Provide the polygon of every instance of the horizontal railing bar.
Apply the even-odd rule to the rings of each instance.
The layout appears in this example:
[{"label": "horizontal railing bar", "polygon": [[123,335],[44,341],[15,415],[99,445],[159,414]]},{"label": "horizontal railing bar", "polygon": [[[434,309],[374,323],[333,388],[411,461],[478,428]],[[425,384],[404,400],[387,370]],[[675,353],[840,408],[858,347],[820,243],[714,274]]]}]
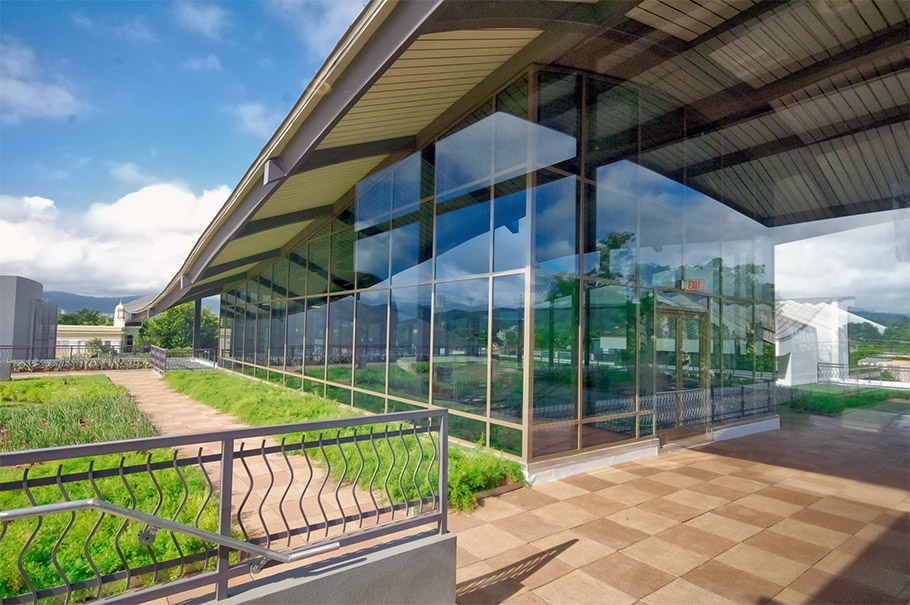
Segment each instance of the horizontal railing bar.
[{"label": "horizontal railing bar", "polygon": [[321,431],[367,425],[379,425],[405,421],[444,416],[448,410],[442,408],[437,408],[377,415],[278,425],[155,437],[29,450],[0,453],[0,466],[14,466],[42,462],[120,453],[217,442],[230,439],[240,440],[286,433]]},{"label": "horizontal railing bar", "polygon": [[0,523],[4,523],[29,518],[82,510],[94,510],[130,520],[146,524],[158,529],[163,529],[176,532],[257,556],[285,563],[293,562],[337,549],[340,545],[335,542],[318,544],[288,551],[276,551],[209,531],[186,525],[139,511],[123,507],[95,498],[0,511]]},{"label": "horizontal railing bar", "polygon": [[[97,589],[98,577],[93,578],[79,581],[71,582],[69,592],[64,584],[51,588],[38,590],[38,600],[84,589]],[[184,556],[183,564],[192,563],[217,556],[217,550],[213,549]],[[4,598],[3,605],[15,605],[33,602],[33,597],[31,593],[24,593],[17,596]],[[102,585],[126,579],[127,570],[122,570],[101,576]],[[150,564],[140,567],[129,569],[131,576],[136,576],[155,572],[155,565]],[[158,562],[158,569],[162,570],[180,566],[181,562],[180,558]],[[214,572],[206,572],[192,576],[193,578],[210,574],[214,575]]]},{"label": "horizontal railing bar", "polygon": [[160,584],[129,592],[96,601],[96,605],[129,605],[145,603],[161,598],[209,585],[214,586],[218,575],[216,571],[212,571],[181,578],[167,583]]},{"label": "horizontal railing bar", "polygon": [[[332,445],[366,441],[399,435],[401,431],[397,429],[386,431],[360,434],[356,436],[347,436],[338,438],[327,436],[320,440],[305,441],[302,446],[307,449],[316,448],[322,445]],[[29,488],[58,485],[58,476],[51,476],[31,478],[26,481]],[[93,470],[92,477],[97,479],[121,476],[121,467]],[[63,483],[89,480],[88,471],[67,474],[59,476],[59,481]],[[150,466],[143,464],[126,466],[122,468],[123,475],[146,473]],[[23,481],[0,482],[0,492],[23,489]],[[261,448],[246,450],[242,452],[235,450],[234,459],[259,456],[263,453]],[[168,470],[174,467],[174,460],[164,460],[151,463],[151,470]],[[198,466],[199,458],[177,458],[177,467]],[[432,432],[439,433],[439,425],[431,427],[418,427],[415,431],[418,435]],[[202,463],[220,462],[221,454],[209,454],[202,457]],[[301,442],[284,445],[284,451],[290,453],[301,449]],[[265,454],[281,453],[282,445],[265,447]],[[404,435],[414,435],[415,429],[403,429]]]},{"label": "horizontal railing bar", "polygon": [[[290,535],[295,536],[324,529],[328,526],[332,527],[364,519],[369,519],[391,512],[393,508],[397,511],[413,507],[421,503],[426,504],[434,502],[437,498],[423,497],[418,500],[410,500],[397,504],[383,507],[377,510],[364,511],[362,515],[353,513],[345,516],[332,519],[327,523],[322,521],[299,528],[291,530]],[[278,540],[288,537],[287,530],[249,539],[250,543],[259,544],[265,542],[269,539]],[[424,519],[423,523],[430,523],[436,512],[430,512],[416,515],[412,518],[420,518]]]}]

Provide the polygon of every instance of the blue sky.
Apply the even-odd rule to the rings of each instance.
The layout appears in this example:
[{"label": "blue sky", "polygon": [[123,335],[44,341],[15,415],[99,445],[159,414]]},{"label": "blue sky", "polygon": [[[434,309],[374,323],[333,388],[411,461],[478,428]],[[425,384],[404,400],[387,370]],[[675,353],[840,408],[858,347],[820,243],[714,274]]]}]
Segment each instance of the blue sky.
[{"label": "blue sky", "polygon": [[[174,274],[193,243],[364,4],[356,1],[169,2],[63,2],[3,0],[0,9],[0,273],[20,273],[45,282],[46,287],[92,294],[113,294],[155,290]],[[142,230],[127,223],[147,220],[142,209],[154,204],[172,215],[152,222],[148,236],[137,239]],[[147,240],[167,242],[179,250],[167,255],[129,252]],[[145,277],[115,268],[138,263],[149,265]]]},{"label": "blue sky", "polygon": [[[176,273],[189,251],[257,154],[364,4],[361,0],[278,0],[215,2],[187,0],[73,2],[2,0],[0,4],[0,274],[18,274],[41,281],[46,288],[86,294],[116,296],[159,291]],[[786,297],[857,295],[857,306],[880,310],[910,312],[910,209],[851,222],[852,229],[814,224],[796,228],[777,249],[777,292]]]}]

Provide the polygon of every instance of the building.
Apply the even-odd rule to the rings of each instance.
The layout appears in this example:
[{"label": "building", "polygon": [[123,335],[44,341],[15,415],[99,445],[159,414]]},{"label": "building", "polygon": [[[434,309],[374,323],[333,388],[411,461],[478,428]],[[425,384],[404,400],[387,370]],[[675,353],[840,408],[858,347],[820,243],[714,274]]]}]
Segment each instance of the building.
[{"label": "building", "polygon": [[91,352],[92,344],[100,342],[101,350],[107,352],[132,352],[133,342],[140,329],[140,325],[126,325],[131,316],[121,301],[114,310],[112,325],[57,325],[57,339],[58,355],[64,355]]},{"label": "building", "polygon": [[241,180],[166,289],[134,308],[145,315],[212,294],[221,294],[222,366],[381,413],[431,405],[449,407],[452,436],[497,448],[540,469],[559,460],[652,455],[659,441],[772,408],[776,373],[772,227],[908,206],[908,5],[899,1],[670,3],[660,0],[580,2],[395,2],[376,0],[367,5]]},{"label": "building", "polygon": [[814,383],[818,381],[818,363],[828,364],[849,365],[849,334],[848,327],[850,323],[861,323],[871,325],[880,333],[884,332],[885,326],[849,312],[848,308],[856,302],[853,297],[778,300],[776,306],[776,345],[779,358],[778,377],[780,384],[790,386]]},{"label": "building", "polygon": [[43,287],[40,282],[17,276],[0,276],[0,361],[53,358],[56,333],[57,304],[43,299]]}]

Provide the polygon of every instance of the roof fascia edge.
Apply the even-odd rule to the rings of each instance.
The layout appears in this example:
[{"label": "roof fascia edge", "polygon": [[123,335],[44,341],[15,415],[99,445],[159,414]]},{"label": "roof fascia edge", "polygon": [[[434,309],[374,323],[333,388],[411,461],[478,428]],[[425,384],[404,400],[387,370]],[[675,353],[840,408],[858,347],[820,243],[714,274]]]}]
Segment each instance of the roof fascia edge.
[{"label": "roof fascia edge", "polygon": [[[277,159],[288,175],[295,174],[299,166],[368,88],[404,50],[410,40],[416,36],[419,28],[444,0],[433,1],[403,2],[383,21],[384,36],[372,38],[366,42],[339,75],[334,84],[307,116],[306,120],[292,136],[279,155],[273,158],[259,157],[261,165],[268,159]],[[284,182],[284,177],[266,185],[258,184],[250,195],[245,196],[229,219],[231,224],[219,229],[222,236],[215,246],[209,246],[205,253],[194,262],[192,268],[186,272],[192,282],[217,255],[243,223],[254,214],[275,190]]]},{"label": "roof fascia edge", "polygon": [[[238,186],[194,247],[178,274],[143,311],[153,314],[174,305],[227,243],[236,230],[261,207],[285,179],[263,184],[261,176],[266,161],[276,157],[290,175],[369,87],[406,48],[409,41],[417,36],[422,26],[445,0],[428,1],[380,2],[368,17],[373,18],[383,9],[392,11],[381,21],[385,35],[379,39],[374,35],[362,43],[350,60],[343,62],[343,54],[357,39],[350,40],[348,46],[341,42],[311,82],[297,104],[249,168]],[[293,125],[309,108],[309,113],[297,131],[289,135]],[[327,93],[322,94],[334,69],[341,69]],[[289,136],[291,137],[278,156],[273,156],[274,151]],[[357,36],[363,36],[364,26],[357,30]],[[353,25],[346,38],[354,29]]]}]

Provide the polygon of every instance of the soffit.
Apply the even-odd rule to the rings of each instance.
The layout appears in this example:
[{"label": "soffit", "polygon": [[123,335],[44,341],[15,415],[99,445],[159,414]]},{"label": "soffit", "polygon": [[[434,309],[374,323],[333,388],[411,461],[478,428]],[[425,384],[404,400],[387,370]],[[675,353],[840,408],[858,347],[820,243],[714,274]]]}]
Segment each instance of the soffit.
[{"label": "soffit", "polygon": [[[260,232],[249,236],[232,240],[213,261],[212,266],[230,262],[252,256],[266,250],[278,248],[285,244],[298,234],[301,228],[300,224],[292,223],[278,228]],[[219,279],[225,274],[218,274]]]}]

